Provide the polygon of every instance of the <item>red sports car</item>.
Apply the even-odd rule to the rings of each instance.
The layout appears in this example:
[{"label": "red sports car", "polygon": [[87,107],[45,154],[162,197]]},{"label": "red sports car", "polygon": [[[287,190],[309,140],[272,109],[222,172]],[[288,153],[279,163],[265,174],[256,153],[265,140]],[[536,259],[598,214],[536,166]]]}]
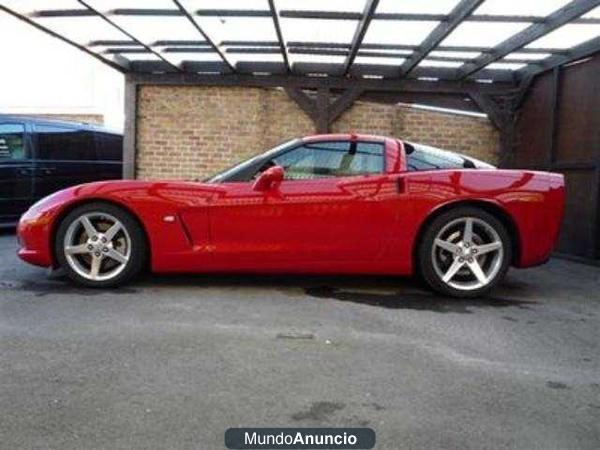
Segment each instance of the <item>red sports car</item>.
[{"label": "red sports car", "polygon": [[113,287],[127,282],[147,266],[156,273],[177,272],[216,273],[220,272],[421,275],[434,290],[454,296],[478,296],[501,281],[509,266],[528,267],[546,262],[557,239],[564,205],[564,178],[559,174],[521,170],[501,170],[467,156],[381,136],[337,134],[312,136],[289,141],[202,182],[196,181],[114,181],[85,184],[62,190],[33,205],[21,218],[17,232],[21,245],[18,255],[28,263],[63,269],[73,281],[90,287]]}]

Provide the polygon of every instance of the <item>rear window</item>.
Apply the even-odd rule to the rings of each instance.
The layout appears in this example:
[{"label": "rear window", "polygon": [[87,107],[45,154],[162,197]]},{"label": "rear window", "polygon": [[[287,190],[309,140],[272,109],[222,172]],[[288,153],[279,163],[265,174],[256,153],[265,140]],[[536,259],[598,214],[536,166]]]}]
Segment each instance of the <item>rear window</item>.
[{"label": "rear window", "polygon": [[36,125],[38,148],[37,158],[45,160],[97,160],[93,132],[85,130],[64,127],[43,125]]},{"label": "rear window", "polygon": [[408,170],[411,171],[437,170],[444,169],[483,168],[494,168],[494,166],[479,160],[456,153],[420,144],[405,142],[404,144],[406,153]]}]

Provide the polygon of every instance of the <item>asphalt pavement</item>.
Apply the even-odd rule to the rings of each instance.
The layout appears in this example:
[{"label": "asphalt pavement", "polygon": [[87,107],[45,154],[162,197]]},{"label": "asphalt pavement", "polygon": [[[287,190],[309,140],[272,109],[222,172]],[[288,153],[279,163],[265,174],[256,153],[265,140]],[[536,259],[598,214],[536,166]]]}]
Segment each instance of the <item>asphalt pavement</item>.
[{"label": "asphalt pavement", "polygon": [[495,448],[600,449],[600,268],[556,259],[538,269],[512,270],[503,285],[484,299],[460,300],[438,297],[408,278],[374,277],[146,276],[128,287],[106,291],[81,289],[63,280],[48,280],[45,270],[21,263],[15,255],[17,245],[13,233],[0,234],[0,449],[223,449],[225,430],[230,427],[371,427],[376,431],[378,449]]}]

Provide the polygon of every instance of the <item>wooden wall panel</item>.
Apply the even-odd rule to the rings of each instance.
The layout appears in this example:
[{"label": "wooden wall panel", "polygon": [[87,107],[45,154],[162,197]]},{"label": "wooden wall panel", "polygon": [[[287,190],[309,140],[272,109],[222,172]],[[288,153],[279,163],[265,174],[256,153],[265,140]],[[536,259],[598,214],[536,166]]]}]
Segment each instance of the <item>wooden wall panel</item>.
[{"label": "wooden wall panel", "polygon": [[562,69],[560,78],[557,114],[557,124],[555,146],[556,159],[560,162],[587,162],[597,159],[600,155],[600,56],[582,63],[569,66]]},{"label": "wooden wall panel", "polygon": [[558,247],[558,251],[576,256],[594,259],[596,252],[595,206],[590,202],[590,193],[598,188],[595,170],[567,170],[562,172],[565,177],[567,193],[565,209],[565,216],[562,226]]},{"label": "wooden wall panel", "polygon": [[549,152],[549,129],[551,121],[552,99],[552,73],[547,73],[540,76],[535,82],[521,109],[517,126],[517,145],[515,151],[515,167],[541,166],[547,164]]}]

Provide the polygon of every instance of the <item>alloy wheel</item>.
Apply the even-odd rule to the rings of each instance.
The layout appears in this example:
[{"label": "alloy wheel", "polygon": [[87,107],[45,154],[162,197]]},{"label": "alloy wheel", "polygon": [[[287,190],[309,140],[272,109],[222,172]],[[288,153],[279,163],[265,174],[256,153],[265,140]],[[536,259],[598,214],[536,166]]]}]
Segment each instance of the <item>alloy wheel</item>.
[{"label": "alloy wheel", "polygon": [[494,279],[502,267],[504,255],[504,248],[498,232],[484,220],[476,217],[463,217],[454,220],[445,225],[435,237],[431,251],[431,256],[434,270],[442,282],[455,289],[463,291],[470,291],[485,287]]},{"label": "alloy wheel", "polygon": [[64,254],[67,262],[72,269],[81,276],[88,280],[97,281],[111,280],[120,274],[126,267],[131,256],[131,238],[126,228],[121,221],[109,214],[101,212],[92,212],[81,215],[70,224],[65,234],[63,245]]}]

